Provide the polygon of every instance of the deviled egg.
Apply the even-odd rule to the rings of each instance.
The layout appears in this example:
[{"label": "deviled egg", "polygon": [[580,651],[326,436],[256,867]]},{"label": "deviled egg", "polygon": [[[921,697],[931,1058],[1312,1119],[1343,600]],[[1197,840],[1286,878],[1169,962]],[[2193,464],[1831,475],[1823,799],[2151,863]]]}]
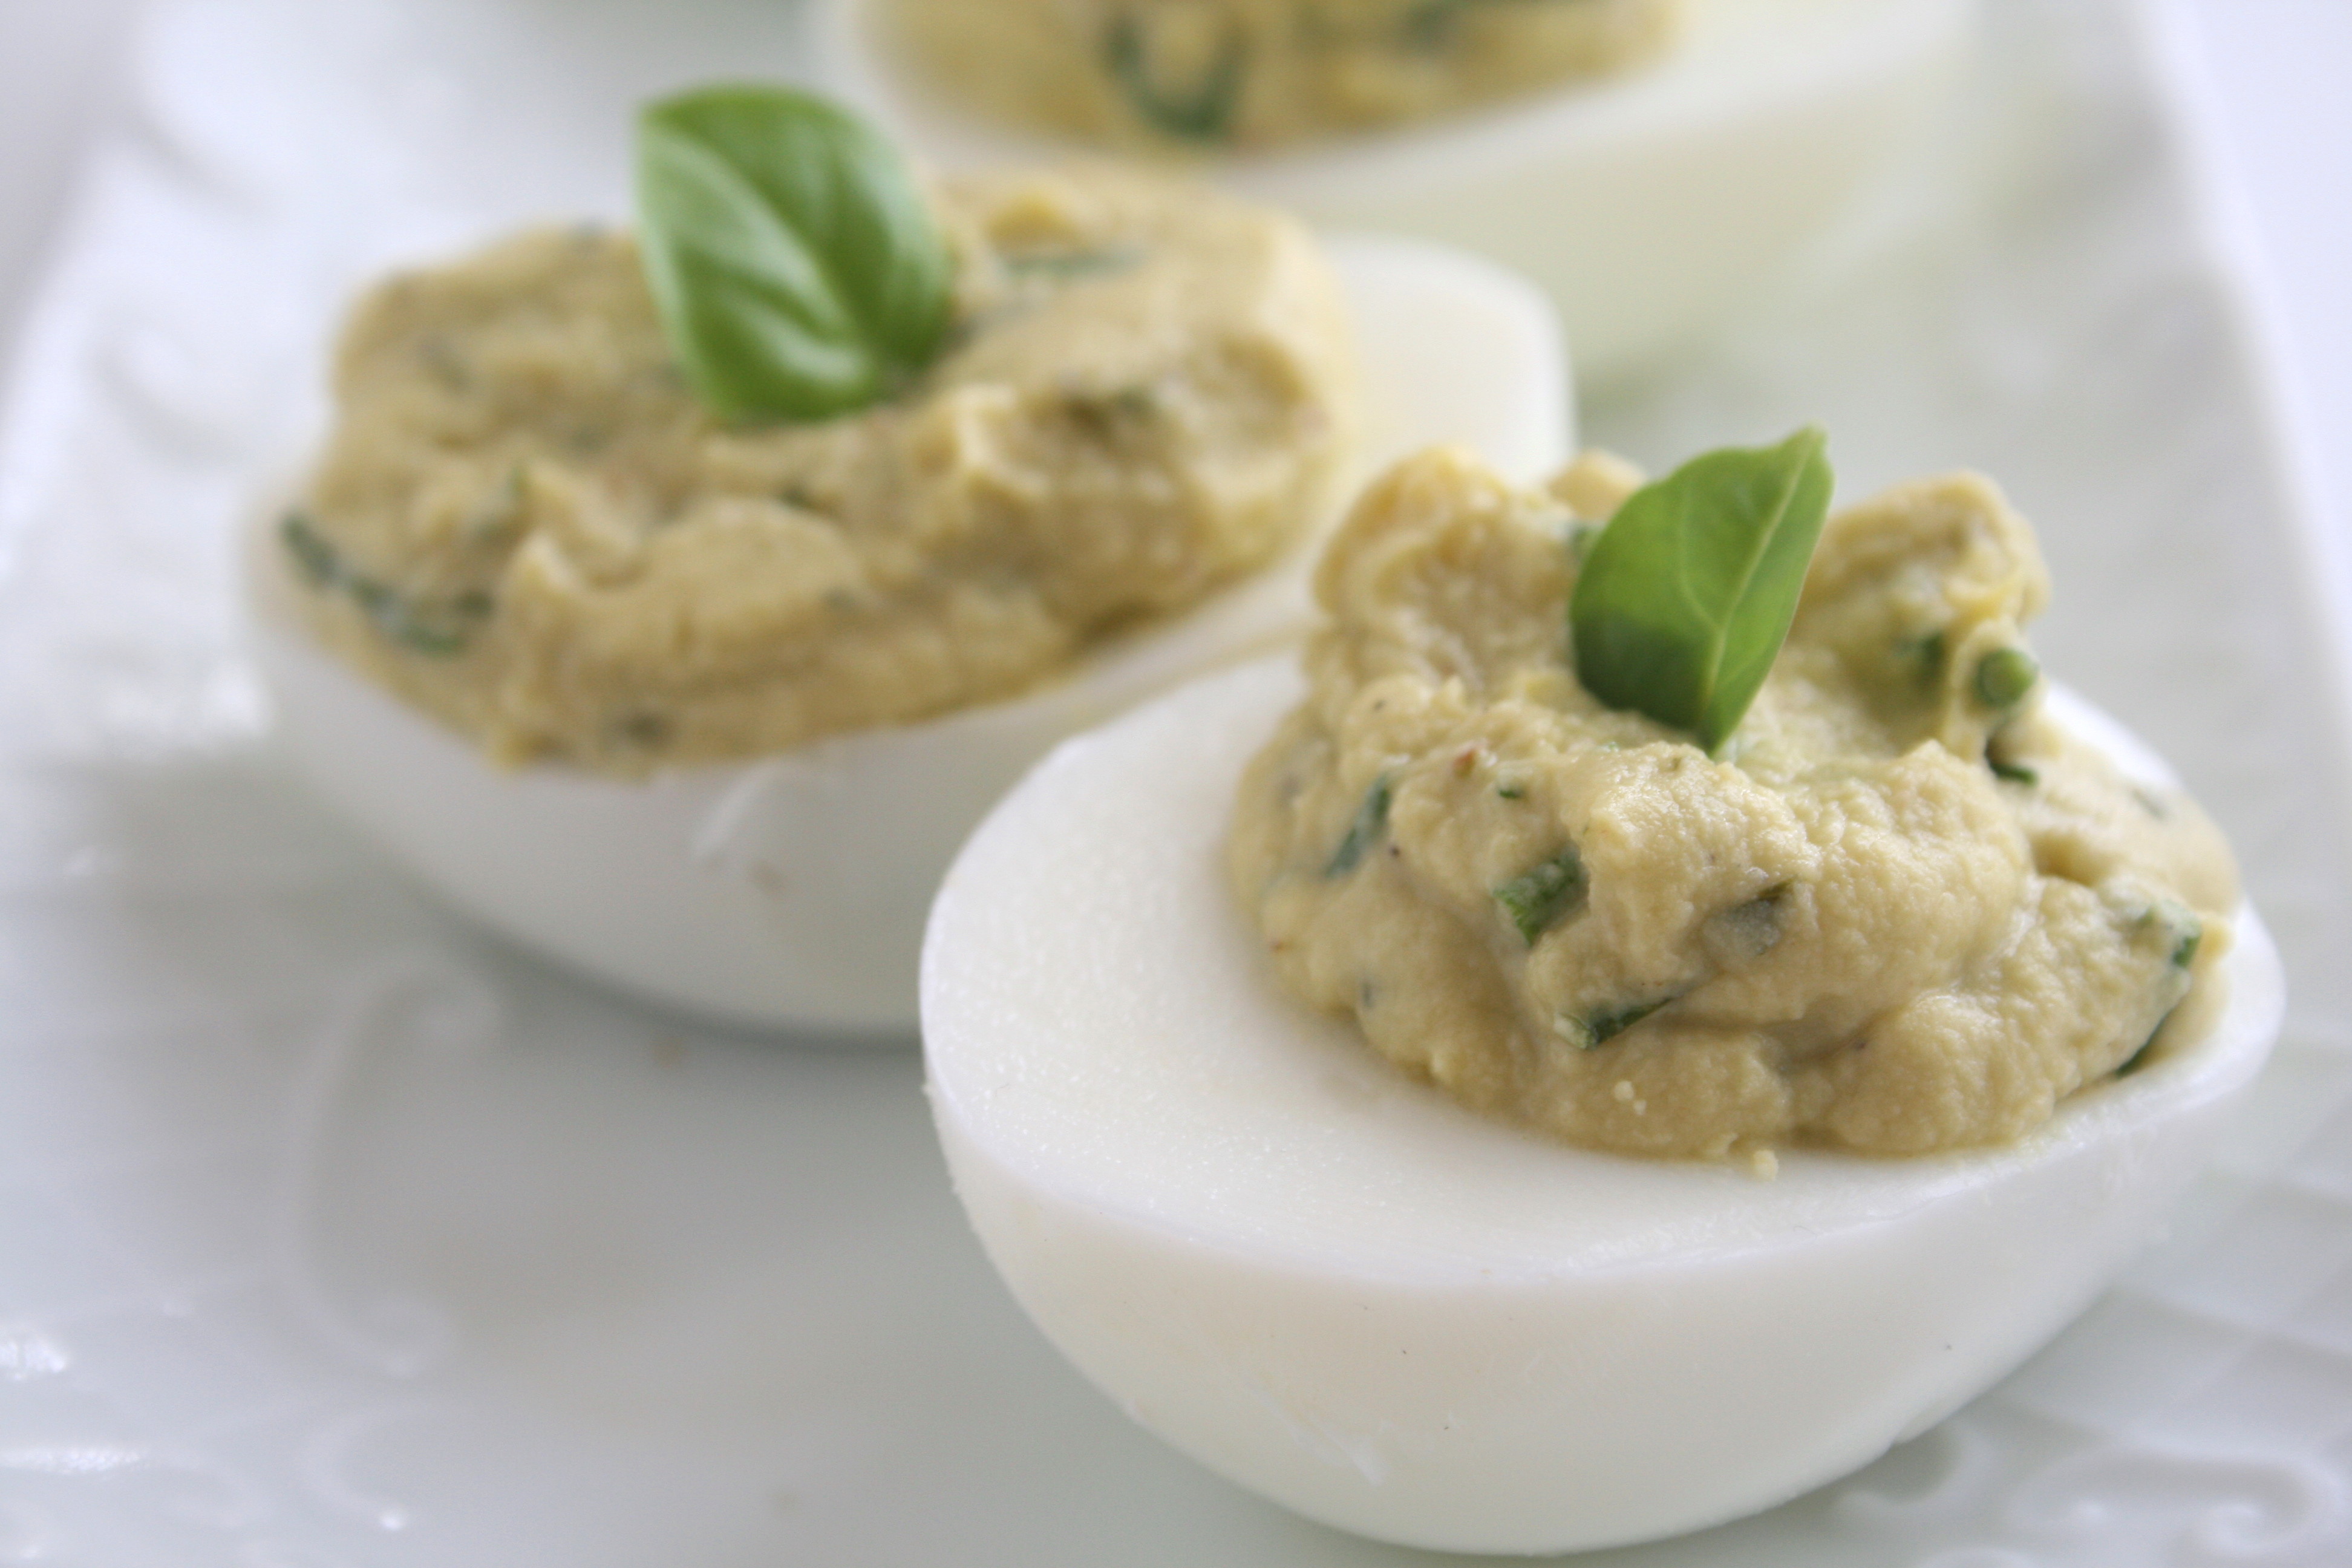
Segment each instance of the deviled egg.
[{"label": "deviled egg", "polygon": [[[1275,645],[1304,626],[1306,552],[1363,461],[1433,438],[1468,439],[1522,474],[1557,460],[1570,421],[1559,335],[1540,296],[1491,266],[1412,241],[1317,242],[1289,220],[1213,193],[1103,169],[954,181],[940,195],[953,273],[930,363],[864,366],[800,312],[698,349],[690,335],[730,309],[745,256],[793,237],[760,199],[680,253],[597,230],[545,231],[381,288],[347,332],[339,386],[344,420],[299,499],[257,531],[251,552],[257,649],[296,761],[334,803],[454,903],[530,947],[635,992],[740,1025],[903,1034],[911,1026],[921,915],[952,850],[992,800],[1054,742],[1179,679]],[[764,179],[787,184],[824,150],[740,174],[726,142],[741,102],[724,97],[670,159],[697,218]],[[816,405],[802,418],[727,421],[718,411],[811,363]],[[867,258],[835,290],[846,346],[858,348],[856,279],[888,268]],[[742,337],[788,339],[773,364],[746,371]],[[907,200],[866,226],[908,225]]]},{"label": "deviled egg", "polygon": [[[825,79],[945,168],[1020,163],[1093,142],[1160,153],[1323,225],[1412,234],[1467,247],[1520,269],[1552,293],[1586,377],[1632,372],[1715,328],[1822,233],[1945,102],[1969,51],[1975,0],[1685,0],[1678,6],[1577,0],[1478,6],[1375,0],[1194,0],[1156,6],[919,4],[914,0],[824,0],[816,16]],[[1028,96],[1069,107],[1019,115],[971,105],[984,72],[969,65],[962,90],[942,87],[906,30],[936,29],[956,17],[959,54],[970,60],[993,38],[1008,57],[990,80],[1055,71],[1072,79]],[[1277,122],[1316,101],[1359,102],[1358,129],[1334,106],[1308,139],[1251,131],[1252,70],[1324,81],[1328,91],[1288,91]],[[1139,84],[1184,104],[1234,100],[1225,115],[1160,116],[1159,133],[1088,132]],[[1235,41],[1259,31],[1285,41],[1281,50],[1243,53]],[[1560,83],[1537,91],[1522,73],[1547,68]],[[1142,52],[1163,31],[1166,62]],[[1036,129],[1042,112],[1063,129]]]},{"label": "deviled egg", "polygon": [[982,117],[1097,145],[1141,151],[1259,151],[1447,117],[1559,85],[1628,71],[1668,51],[1677,34],[1684,0],[1541,0],[1499,6],[1466,0],[869,0],[874,33],[932,92]]},{"label": "deviled egg", "polygon": [[[1343,530],[1319,585],[1339,625],[1313,644],[1309,679],[1279,657],[1193,683],[1058,750],[995,810],[954,865],[933,911],[923,965],[924,1045],[934,1114],[959,1194],[992,1261],[1041,1331],[1140,1423],[1223,1476],[1339,1528],[1430,1549],[1524,1552],[1577,1550],[1679,1533],[1769,1507],[1857,1468],[1982,1392],[2076,1315],[2152,1235],[2273,1044],[2284,1004],[2278,956],[2164,765],[2112,722],[2016,665],[2016,619],[2035,595],[2030,539],[1978,480],[1931,481],[1840,516],[1756,714],[1700,747],[1647,711],[1619,711],[1539,674],[1570,670],[1567,598],[1605,544],[1563,524],[1555,496],[1516,495],[1457,455],[1433,454],[1391,475]],[[1893,837],[1913,838],[1882,882],[1964,863],[1940,936],[1908,928],[1856,879]],[[1819,838],[1758,837],[1707,786],[1838,801]],[[1617,984],[1647,963],[1676,979],[1598,1028],[1576,977]],[[1385,749],[1386,790],[1360,777],[1344,811],[1321,778],[1361,740]],[[1458,902],[1444,861],[1477,843],[1501,853]],[[1348,622],[1364,595],[1412,607],[1383,637]],[[2014,879],[1938,839],[1957,830],[2017,859]],[[1775,518],[1804,498],[1748,472],[1744,491]],[[1626,884],[1629,847],[1646,837],[1664,869]],[[1565,865],[1560,843],[1583,844],[1580,874],[1527,879],[1526,866]],[[1867,904],[1874,929],[1842,937],[1835,904]],[[1606,497],[1610,476],[1587,470],[1556,490]],[[1590,725],[1583,742],[1546,732],[1552,713]],[[1870,1076],[1882,1047],[1912,1094]],[[2012,911],[1972,926],[1981,897]]]}]

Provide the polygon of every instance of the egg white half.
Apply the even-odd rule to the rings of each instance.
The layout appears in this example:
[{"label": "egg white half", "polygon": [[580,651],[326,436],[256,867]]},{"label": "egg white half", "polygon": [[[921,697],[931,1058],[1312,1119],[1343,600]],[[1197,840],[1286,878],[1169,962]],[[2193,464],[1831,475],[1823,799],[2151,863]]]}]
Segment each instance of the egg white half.
[{"label": "egg white half", "polygon": [[[2250,907],[2239,911],[2220,1022],[2200,1043],[2066,1100],[2053,1120],[2016,1146],[1906,1161],[1784,1152],[1774,1180],[1732,1166],[1643,1161],[1567,1148],[1480,1119],[1378,1059],[1348,1024],[1313,1014],[1281,992],[1224,880],[1222,847],[1242,765],[1304,689],[1290,658],[1277,657],[1192,684],[1058,750],[995,810],[956,862],[933,909],[923,967],[923,1027],[931,1101],[957,1190],[992,1262],[1043,1332],[1139,1423],[1223,1475],[1326,1523],[1411,1546],[1546,1553],[1673,1535],[1765,1508],[1854,1469],[1984,1390],[2078,1314],[2152,1234],[2275,1038],[2284,1000],[2277,953]],[[2143,777],[2162,767],[2108,721],[2062,699],[2059,715]]]},{"label": "egg white half", "polygon": [[[275,697],[282,738],[299,769],[357,826],[457,908],[530,949],[623,989],[731,1025],[908,1042],[916,1023],[916,972],[924,913],[953,852],[995,799],[1055,743],[1171,685],[1295,637],[1312,616],[1307,578],[1319,539],[1180,619],[1105,647],[1041,690],[922,724],[855,733],[756,763],[677,771],[635,784],[551,765],[506,772],[320,650],[291,618],[273,538],[251,543],[253,652]],[[1434,442],[1465,442],[1513,479],[1532,482],[1567,459],[1573,426],[1565,352],[1550,306],[1531,286],[1489,263],[1421,241],[1339,236],[1328,243],[1356,321],[1367,414],[1360,473]]]},{"label": "egg white half", "polygon": [[[1686,0],[1686,33],[1672,55],[1651,68],[1452,120],[1294,151],[1198,160],[1198,169],[1242,192],[1332,226],[1376,228],[1458,244],[1517,268],[1549,289],[1562,313],[1581,375],[1602,380],[1704,336],[1815,239],[1935,113],[1960,76],[1974,30],[1976,0]],[[874,43],[870,0],[824,0],[814,15],[822,81],[943,168],[1032,163],[1070,154],[1068,144],[979,121],[935,101]]]}]

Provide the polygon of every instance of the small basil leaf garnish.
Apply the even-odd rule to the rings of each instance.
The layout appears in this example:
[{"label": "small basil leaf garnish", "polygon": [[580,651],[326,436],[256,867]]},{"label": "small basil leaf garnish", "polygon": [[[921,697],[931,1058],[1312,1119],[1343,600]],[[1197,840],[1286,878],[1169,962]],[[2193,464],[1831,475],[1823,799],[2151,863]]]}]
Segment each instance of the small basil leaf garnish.
[{"label": "small basil leaf garnish", "polygon": [[731,420],[825,418],[885,398],[925,366],[941,346],[950,321],[953,258],[909,170],[893,147],[867,125],[822,100],[793,89],[724,85],[689,92],[646,106],[638,121],[636,195],[644,268],[669,342],[688,384],[713,413]]},{"label": "small basil leaf garnish", "polygon": [[1763,683],[1793,620],[1807,568],[1827,511],[1833,481],[1822,431],[1808,426],[1778,446],[1754,449],[1727,448],[1702,455],[1629,497],[1587,552],[1573,594],[1570,616],[1579,677],[1602,702],[1694,732],[1699,746],[1712,752],[1731,734]]}]

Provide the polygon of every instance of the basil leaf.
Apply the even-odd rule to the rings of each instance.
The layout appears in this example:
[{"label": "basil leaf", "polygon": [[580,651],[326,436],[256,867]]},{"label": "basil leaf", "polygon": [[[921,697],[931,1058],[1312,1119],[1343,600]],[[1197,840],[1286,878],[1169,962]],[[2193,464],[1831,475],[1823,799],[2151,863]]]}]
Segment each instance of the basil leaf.
[{"label": "basil leaf", "polygon": [[908,167],[888,142],[859,120],[808,93],[753,86],[718,86],[650,103],[639,116],[636,177],[640,242],[646,277],[669,342],[688,383],[708,407],[727,419],[825,418],[879,401],[923,368],[939,350],[949,324],[953,259]]},{"label": "basil leaf", "polygon": [[1600,700],[1688,731],[1711,753],[1731,734],[1760,688],[1794,618],[1808,563],[1826,515],[1833,481],[1822,431],[1809,426],[1775,447],[1727,448],[1702,455],[1628,498],[1587,553],[1571,599],[1571,629],[1580,679]]}]

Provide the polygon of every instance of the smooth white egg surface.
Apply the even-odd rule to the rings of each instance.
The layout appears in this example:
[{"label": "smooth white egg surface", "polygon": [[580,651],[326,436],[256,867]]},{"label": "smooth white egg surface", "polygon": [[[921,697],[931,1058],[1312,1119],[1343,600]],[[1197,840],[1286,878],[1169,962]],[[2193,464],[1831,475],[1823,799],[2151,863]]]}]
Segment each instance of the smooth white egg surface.
[{"label": "smooth white egg surface", "polygon": [[[1714,329],[1822,232],[1945,101],[1970,50],[1976,0],[1686,0],[1685,37],[1660,65],[1454,120],[1295,151],[1201,161],[1202,169],[1243,192],[1333,226],[1378,228],[1459,244],[1516,267],[1545,286],[1561,310],[1580,374],[1598,379],[1633,370]],[[868,0],[824,0],[814,15],[824,82],[945,167],[1037,162],[1072,150],[1031,133],[980,122],[929,97],[873,43]]]},{"label": "smooth white egg surface", "polygon": [[[2152,1233],[2270,1047],[2284,1007],[2278,956],[2251,908],[2239,912],[2220,1022],[2202,1042],[2069,1100],[2052,1121],[2016,1146],[1904,1162],[1785,1151],[1770,1180],[1745,1166],[1644,1162],[1567,1148],[1481,1120],[1388,1067],[1342,1023],[1311,1014],[1279,990],[1224,880],[1222,847],[1239,771],[1303,686],[1285,657],[1255,662],[1186,687],[1060,749],[997,808],[958,859],[934,907],[923,963],[923,1026],[932,1109],[960,1196],[994,1265],[1043,1332],[1139,1422],[1221,1474],[1330,1525],[1413,1546],[1503,1552],[1556,1552],[1664,1537],[1760,1510],[1855,1468],[1983,1391],[2081,1311]],[[2162,766],[2098,715],[2069,701],[2057,711],[2131,770],[2153,777]]]},{"label": "smooth white egg surface", "polygon": [[[1250,656],[1297,635],[1312,611],[1305,577],[1320,543],[1310,540],[1277,564],[1171,624],[1106,647],[1045,689],[919,725],[850,734],[771,759],[624,782],[557,766],[506,771],[319,649],[285,612],[274,545],[252,548],[254,653],[274,693],[283,741],[301,772],[357,826],[457,907],[526,947],[613,985],[730,1024],[905,1040],[915,1026],[917,963],[925,910],[954,851],[995,799],[1055,743],[1189,676]],[[1336,237],[1328,246],[1357,321],[1367,412],[1362,472],[1431,443],[1465,442],[1514,478],[1531,481],[1566,460],[1573,426],[1564,349],[1549,306],[1536,289],[1491,264],[1421,241]]]}]

